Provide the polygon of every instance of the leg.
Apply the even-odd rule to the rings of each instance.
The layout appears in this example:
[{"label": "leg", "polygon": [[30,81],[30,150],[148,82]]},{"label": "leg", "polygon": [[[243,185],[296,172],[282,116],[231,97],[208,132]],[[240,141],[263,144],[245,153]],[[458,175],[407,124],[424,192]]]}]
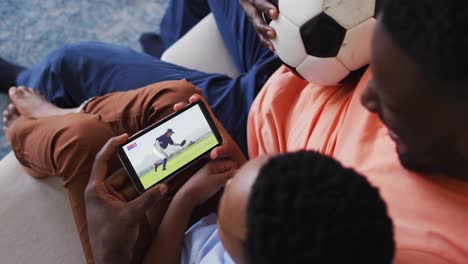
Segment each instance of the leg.
[{"label": "leg", "polygon": [[1,58],[0,59],[0,92],[5,93],[8,91],[8,88],[15,85],[16,78],[21,71],[25,70],[25,68],[23,67],[7,61]]},{"label": "leg", "polygon": [[185,79],[202,89],[202,93],[222,123],[246,153],[246,126],[247,116],[251,105],[258,91],[276,68],[276,61],[271,61],[264,67],[254,67],[248,72],[234,79],[218,74],[210,74],[199,72],[161,61],[150,56],[139,53],[123,47],[100,43],[83,43],[67,46],[53,53],[43,62],[28,70],[21,73],[17,79],[17,83],[37,89],[53,103],[62,107],[76,107],[88,98],[113,92],[130,90],[157,82],[172,80]]},{"label": "leg", "polygon": [[[142,54],[125,47],[101,43],[89,42],[65,46],[51,53],[45,60],[20,74],[16,82],[20,85],[31,87],[37,90],[51,102],[61,107],[76,107],[86,100],[92,97],[108,94],[112,92],[132,90],[154,83],[169,80],[176,80],[195,76],[201,79],[204,74],[199,72],[161,61],[150,56]],[[225,80],[229,78],[217,75]]]},{"label": "leg", "polygon": [[171,0],[162,19],[160,26],[160,34],[150,33],[144,33],[140,38],[140,43],[145,53],[149,54],[157,58],[160,58],[161,54],[196,24],[210,12],[207,0]]},{"label": "leg", "polygon": [[160,35],[165,48],[166,49],[169,47],[188,31],[202,19],[211,12],[210,11],[207,0],[171,0],[160,25]]},{"label": "leg", "polygon": [[50,101],[56,105],[67,108],[79,106],[84,101],[92,97],[106,94],[116,91],[132,90],[155,82],[172,79],[180,79],[187,75],[190,71],[171,64],[165,63],[150,56],[139,53],[124,47],[109,44],[89,42],[70,45],[65,46],[51,53],[45,60],[31,68],[20,73],[16,82],[20,85],[31,87],[36,89]]},{"label": "leg", "polygon": [[158,161],[153,164],[154,168],[154,171],[157,172],[157,168],[160,164],[160,161]]},{"label": "leg", "polygon": [[167,158],[166,158],[164,159],[163,160],[163,164],[162,162],[163,165],[162,171],[163,169],[163,171],[166,170]]},{"label": "leg", "polygon": [[16,156],[28,173],[37,177],[52,175],[62,178],[64,186],[68,189],[70,203],[72,208],[78,232],[88,263],[92,263],[92,256],[89,244],[83,193],[88,181],[90,171],[96,154],[107,140],[113,136],[113,132],[108,125],[101,121],[97,115],[71,114],[70,115],[58,116],[37,119],[20,117],[13,126],[11,132],[11,144]]},{"label": "leg", "polygon": [[[160,34],[157,38],[148,36],[147,40],[153,39],[155,42],[159,42],[161,52],[169,47],[175,42],[211,11],[214,15],[218,26],[226,45],[240,72],[247,72],[255,65],[261,66],[271,60],[277,60],[270,51],[261,44],[255,31],[244,12],[240,6],[239,1],[225,0],[172,0],[169,4],[160,26]],[[270,66],[275,68],[275,65]]]},{"label": "leg", "polygon": [[269,77],[282,63],[275,57],[273,53],[263,46],[258,38],[257,34],[242,8],[237,0],[208,0],[210,9],[214,16],[219,30],[224,40],[224,42],[237,67],[240,72],[248,72],[254,68]]},{"label": "leg", "polygon": [[[195,87],[184,81],[175,81],[162,84],[152,85],[140,90],[112,94],[95,99],[88,103],[82,113],[71,114],[38,118],[27,118],[16,113],[9,113],[6,130],[13,149],[19,160],[28,172],[37,177],[43,177],[49,175],[55,175],[62,178],[64,185],[69,190],[69,196],[79,234],[88,262],[92,264],[92,257],[88,238],[84,200],[84,190],[88,181],[95,155],[110,137],[126,132],[132,134],[157,121],[173,112],[173,104],[182,101],[186,101],[191,94],[199,92]],[[140,245],[134,249],[135,259],[140,261],[143,256],[145,245],[151,233],[148,229],[148,223],[142,223]],[[120,165],[117,160],[113,167]]]}]

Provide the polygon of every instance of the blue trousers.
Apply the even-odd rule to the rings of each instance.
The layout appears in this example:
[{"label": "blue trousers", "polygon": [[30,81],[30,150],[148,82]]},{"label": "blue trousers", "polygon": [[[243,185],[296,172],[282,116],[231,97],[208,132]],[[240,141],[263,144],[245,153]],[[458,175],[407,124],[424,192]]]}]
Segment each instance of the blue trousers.
[{"label": "blue trousers", "polygon": [[[267,49],[259,41],[253,27],[240,6],[237,0],[172,0],[161,24],[161,32],[164,43],[170,45],[194,25],[209,11],[213,13],[225,44],[241,75],[235,79],[219,74],[210,74],[186,68],[162,61],[122,46],[92,42],[67,45],[51,53],[40,63],[21,73],[17,79],[17,84],[35,88],[50,101],[58,106],[66,108],[78,106],[88,98],[114,92],[134,89],[158,82],[169,80],[185,79],[201,89],[203,95],[220,121],[245,153],[247,153],[246,136],[246,126],[249,109],[256,95],[266,81],[280,65],[280,61]],[[181,11],[186,16],[181,16]]]}]

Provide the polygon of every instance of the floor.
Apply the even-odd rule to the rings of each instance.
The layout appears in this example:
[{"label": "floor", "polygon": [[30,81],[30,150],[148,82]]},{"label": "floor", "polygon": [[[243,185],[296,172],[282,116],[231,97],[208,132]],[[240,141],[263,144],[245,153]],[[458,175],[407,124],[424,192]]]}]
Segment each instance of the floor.
[{"label": "floor", "polygon": [[[140,51],[138,37],[142,32],[159,31],[158,26],[168,0],[77,0],[73,1],[59,0],[1,0],[0,5],[0,56],[28,67],[38,62],[54,49],[68,43],[72,43],[84,41],[100,41],[125,45]],[[0,159],[4,157],[10,150],[2,132],[0,130]],[[8,105],[8,98],[0,93],[0,112]],[[0,126],[2,126],[2,121],[0,117]]]}]

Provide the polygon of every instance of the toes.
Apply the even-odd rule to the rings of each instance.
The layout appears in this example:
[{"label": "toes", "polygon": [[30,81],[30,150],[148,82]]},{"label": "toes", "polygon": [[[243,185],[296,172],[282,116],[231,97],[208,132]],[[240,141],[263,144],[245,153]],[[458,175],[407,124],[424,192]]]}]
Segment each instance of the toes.
[{"label": "toes", "polygon": [[3,117],[5,118],[9,118],[11,114],[10,113],[8,110],[4,110],[3,113]]},{"label": "toes", "polygon": [[18,92],[22,95],[29,95],[31,93],[29,89],[27,87],[23,86],[19,86],[18,88]]},{"label": "toes", "polygon": [[3,122],[3,126],[4,128],[7,127],[10,119],[10,116],[5,114],[5,113],[4,111],[2,120]]},{"label": "toes", "polygon": [[4,110],[2,114],[3,114],[3,121],[4,125],[7,125],[11,119],[15,118],[15,117],[19,116],[19,113],[14,105],[15,104],[9,104],[7,108],[7,109]]},{"label": "toes", "polygon": [[16,87],[10,87],[9,91],[8,91],[10,98],[15,96],[18,91],[18,88]]},{"label": "toes", "polygon": [[20,114],[18,110],[14,104],[9,104],[8,106],[8,110],[13,114],[18,115]]},{"label": "toes", "polygon": [[11,100],[12,98],[13,103],[14,103],[18,102],[15,100],[19,100],[20,98],[24,98],[24,96],[28,93],[26,87],[20,86],[18,87],[11,87],[9,90],[9,96]]},{"label": "toes", "polygon": [[11,87],[9,90],[9,95],[12,100],[16,99],[20,97],[24,97],[24,96],[26,93],[26,89],[27,88],[19,86],[21,87]]},{"label": "toes", "polygon": [[36,94],[39,94],[39,92],[35,89],[29,87],[27,88],[29,92]]},{"label": "toes", "polygon": [[16,106],[15,108],[14,104],[10,104],[8,105],[8,109],[10,112],[14,112],[16,110]]}]

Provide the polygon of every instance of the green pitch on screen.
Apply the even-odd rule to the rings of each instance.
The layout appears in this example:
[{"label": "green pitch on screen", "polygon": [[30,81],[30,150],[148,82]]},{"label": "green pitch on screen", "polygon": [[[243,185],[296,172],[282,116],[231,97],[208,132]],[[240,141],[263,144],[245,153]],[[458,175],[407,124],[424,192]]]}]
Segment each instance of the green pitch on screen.
[{"label": "green pitch on screen", "polygon": [[144,175],[139,178],[144,188],[146,189],[163,179],[172,173],[192,160],[196,157],[210,149],[218,143],[217,139],[213,133],[211,134],[192,145],[188,147],[180,153],[173,157],[168,160],[166,166],[166,170],[162,172],[162,165],[158,165],[158,170],[156,173],[153,169]]}]

